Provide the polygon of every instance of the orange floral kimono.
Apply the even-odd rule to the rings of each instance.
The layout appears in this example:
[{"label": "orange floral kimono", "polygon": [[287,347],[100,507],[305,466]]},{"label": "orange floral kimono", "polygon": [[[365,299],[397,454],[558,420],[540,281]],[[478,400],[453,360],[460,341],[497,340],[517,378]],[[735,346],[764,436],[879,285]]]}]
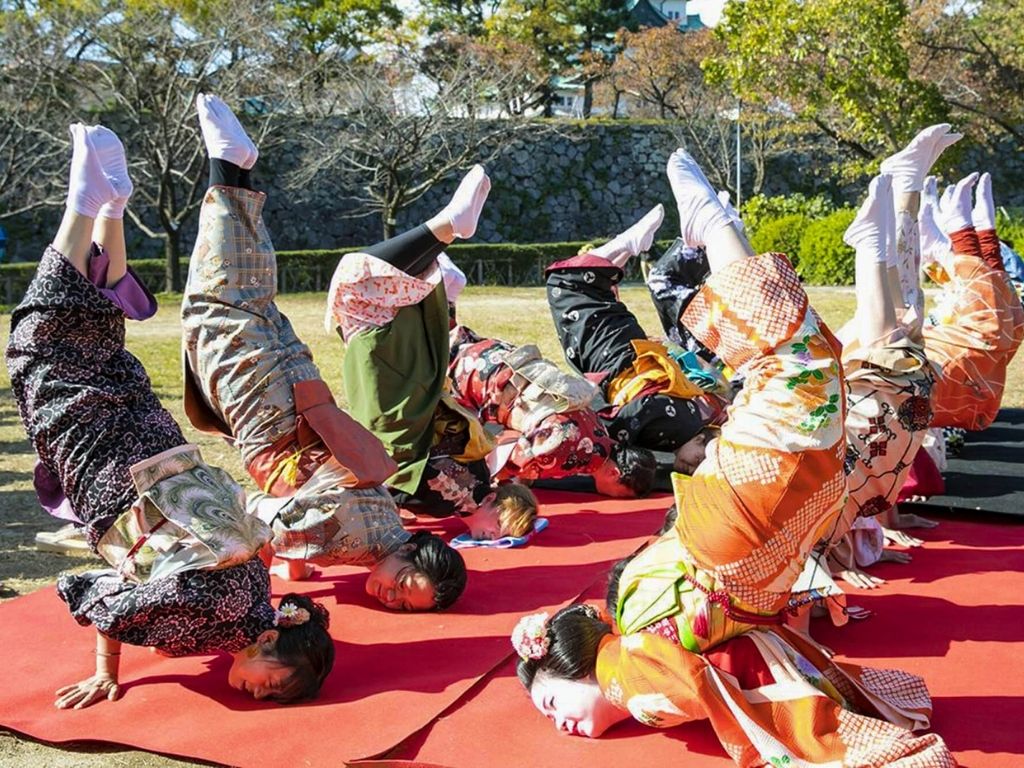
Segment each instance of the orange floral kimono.
[{"label": "orange floral kimono", "polygon": [[914,676],[834,664],[815,642],[782,625],[782,612],[814,546],[834,526],[845,491],[845,402],[837,343],[812,309],[786,257],[769,254],[740,261],[711,276],[684,313],[682,321],[697,338],[745,377],[745,387],[729,409],[727,421],[692,478],[673,476],[679,515],[675,526],[631,561],[620,578],[616,622],[621,636],[605,640],[598,653],[597,676],[605,696],[646,724],[662,727],[709,717],[729,755],[740,765],[931,766],[954,765],[939,737],[912,738],[907,729],[927,727],[931,702],[922,682]]},{"label": "orange floral kimono", "polygon": [[1006,273],[989,267],[980,257],[953,252],[947,266],[949,277],[932,317],[923,330],[927,357],[941,368],[942,375],[933,392],[934,426],[982,430],[991,424],[999,410],[1008,366],[1024,336],[1024,310]]},{"label": "orange floral kimono", "polygon": [[771,630],[753,630],[702,656],[691,653],[670,638],[651,632],[606,637],[599,650],[596,675],[605,697],[648,726],[663,728],[708,718],[729,757],[740,767],[798,767],[897,766],[901,768],[952,768],[956,763],[940,736],[933,734],[915,736],[911,731],[927,727],[932,706],[922,679],[899,671],[864,668],[832,661],[815,642],[788,627]]}]

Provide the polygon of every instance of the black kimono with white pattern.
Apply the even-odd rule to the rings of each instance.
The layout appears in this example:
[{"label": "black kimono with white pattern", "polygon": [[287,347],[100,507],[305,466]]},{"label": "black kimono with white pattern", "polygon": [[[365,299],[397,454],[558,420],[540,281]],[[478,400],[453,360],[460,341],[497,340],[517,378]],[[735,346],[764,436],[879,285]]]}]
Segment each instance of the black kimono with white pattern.
[{"label": "black kimono with white pattern", "polygon": [[[156,398],[142,364],[124,348],[124,313],[55,249],[47,248],[22,303],[14,310],[6,357],[14,394],[28,435],[42,464],[58,478],[93,547],[121,513],[128,509],[138,497],[129,468],[136,463],[187,442],[177,424]],[[267,569],[257,557],[245,564],[215,571],[189,571],[143,584],[127,581],[111,570],[62,575],[56,589],[80,625],[94,624],[105,635],[129,644],[153,646],[169,655],[242,650],[273,624]]]}]

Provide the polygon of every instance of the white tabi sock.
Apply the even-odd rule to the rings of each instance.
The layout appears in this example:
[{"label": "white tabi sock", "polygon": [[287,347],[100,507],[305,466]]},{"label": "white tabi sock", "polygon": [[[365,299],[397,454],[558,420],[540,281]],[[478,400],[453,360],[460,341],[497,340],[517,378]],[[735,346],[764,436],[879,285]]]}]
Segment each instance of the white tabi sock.
[{"label": "white tabi sock", "polygon": [[226,161],[246,170],[252,169],[258,157],[258,150],[230,108],[219,98],[213,95],[199,94],[196,103],[201,128],[209,157]]},{"label": "white tabi sock", "polygon": [[708,233],[730,225],[730,218],[710,184],[694,159],[684,149],[677,149],[668,159],[667,172],[672,190],[679,210],[681,237],[686,244],[692,247],[705,245]]},{"label": "white tabi sock", "polygon": [[607,243],[592,250],[591,254],[607,259],[616,266],[622,269],[631,257],[649,250],[654,240],[654,236],[664,219],[664,205],[658,204],[641,219]]},{"label": "white tabi sock", "polygon": [[471,238],[475,233],[481,212],[491,187],[490,179],[486,174],[483,166],[478,164],[474,166],[461,181],[451,200],[439,215],[449,218],[455,236],[462,239]]},{"label": "white tabi sock", "polygon": [[69,128],[72,138],[73,150],[70,173],[67,206],[79,214],[96,219],[101,208],[116,197],[118,193],[110,179],[105,174],[100,154],[89,133],[90,129],[80,123],[75,123]]}]

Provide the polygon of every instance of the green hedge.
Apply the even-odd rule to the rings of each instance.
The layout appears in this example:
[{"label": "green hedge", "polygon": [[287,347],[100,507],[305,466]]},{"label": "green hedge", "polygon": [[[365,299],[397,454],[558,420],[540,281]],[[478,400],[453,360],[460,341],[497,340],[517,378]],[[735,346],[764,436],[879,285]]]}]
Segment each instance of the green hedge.
[{"label": "green hedge", "polygon": [[789,216],[799,214],[810,220],[820,219],[833,212],[836,207],[830,199],[823,195],[808,197],[799,193],[787,196],[774,196],[756,195],[746,200],[742,207],[742,217],[748,231],[756,232],[764,226],[775,220]]},{"label": "green hedge", "polygon": [[787,254],[795,268],[799,271],[800,244],[806,230],[812,222],[807,216],[796,213],[785,215],[777,219],[766,220],[758,229],[753,231],[750,237],[751,244],[755,251],[759,253],[775,251]]},{"label": "green hedge", "polygon": [[854,281],[854,251],[842,241],[843,235],[855,217],[856,211],[851,208],[837,210],[823,218],[809,224],[805,230],[800,242],[798,262],[800,275],[810,283],[829,285],[851,285]]},{"label": "green hedge", "polygon": [[[455,244],[446,249],[449,255],[467,274],[471,284],[538,285],[542,283],[544,268],[552,262],[575,255],[586,243],[578,242],[523,244]],[[340,257],[359,248],[351,247],[338,249],[283,251],[277,253],[279,290],[283,292],[325,291]],[[0,306],[9,308],[20,301],[36,270],[36,262],[0,265]],[[163,291],[165,283],[165,262],[161,259],[130,260],[132,267],[146,286],[155,292]],[[181,265],[182,279],[187,275],[188,263],[186,258]]]}]

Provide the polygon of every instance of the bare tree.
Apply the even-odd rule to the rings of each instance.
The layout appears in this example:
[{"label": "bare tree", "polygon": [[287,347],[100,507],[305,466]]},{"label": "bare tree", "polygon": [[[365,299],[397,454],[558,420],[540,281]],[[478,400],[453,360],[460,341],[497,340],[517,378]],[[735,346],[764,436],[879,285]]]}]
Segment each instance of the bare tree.
[{"label": "bare tree", "polygon": [[[284,86],[264,68],[278,42],[266,21],[273,8],[271,0],[240,4],[216,0],[196,6],[175,3],[127,4],[24,4],[17,14],[23,49],[6,71],[16,73],[18,93],[4,93],[4,122],[17,128],[0,140],[1,157],[19,157],[18,163],[0,161],[1,194],[14,189],[25,204],[8,209],[7,215],[55,200],[53,192],[64,184],[67,155],[66,125],[69,121],[102,122],[117,130],[125,144],[136,190],[126,214],[147,237],[161,241],[166,261],[166,289],[180,291],[184,230],[197,213],[206,180],[206,157],[193,103],[199,91],[212,91],[239,108],[249,96],[262,104],[272,100],[274,87]],[[270,122],[262,118],[256,127],[257,141]]]},{"label": "bare tree", "polygon": [[66,164],[69,143],[67,129],[72,113],[68,108],[71,93],[69,71],[90,38],[85,34],[68,37],[48,36],[37,20],[19,3],[0,2],[0,143],[0,219],[15,217],[42,207],[59,205],[63,197],[65,179],[58,174]]},{"label": "bare tree", "polygon": [[459,168],[493,159],[530,126],[535,136],[537,128],[509,106],[526,90],[534,75],[525,59],[496,56],[493,49],[467,38],[448,38],[433,46],[413,51],[397,46],[383,51],[374,59],[359,58],[339,69],[332,83],[336,96],[332,102],[342,105],[330,131],[322,130],[323,125],[298,128],[308,150],[300,168],[290,176],[290,185],[296,189],[315,183],[336,190],[350,203],[341,216],[351,218],[375,214],[381,217],[383,238],[393,236],[397,214]]},{"label": "bare tree", "polygon": [[624,49],[611,68],[610,76],[633,100],[631,116],[649,116],[667,120],[677,141],[696,157],[715,186],[735,192],[736,142],[737,120],[741,120],[741,148],[744,165],[750,172],[744,184],[746,191],[756,193],[764,186],[766,161],[784,148],[780,126],[786,119],[761,106],[745,105],[741,109],[738,100],[725,86],[709,83],[702,69],[702,62],[716,51],[717,43],[710,30],[682,33],[672,25],[634,32],[620,31],[619,43]]}]

